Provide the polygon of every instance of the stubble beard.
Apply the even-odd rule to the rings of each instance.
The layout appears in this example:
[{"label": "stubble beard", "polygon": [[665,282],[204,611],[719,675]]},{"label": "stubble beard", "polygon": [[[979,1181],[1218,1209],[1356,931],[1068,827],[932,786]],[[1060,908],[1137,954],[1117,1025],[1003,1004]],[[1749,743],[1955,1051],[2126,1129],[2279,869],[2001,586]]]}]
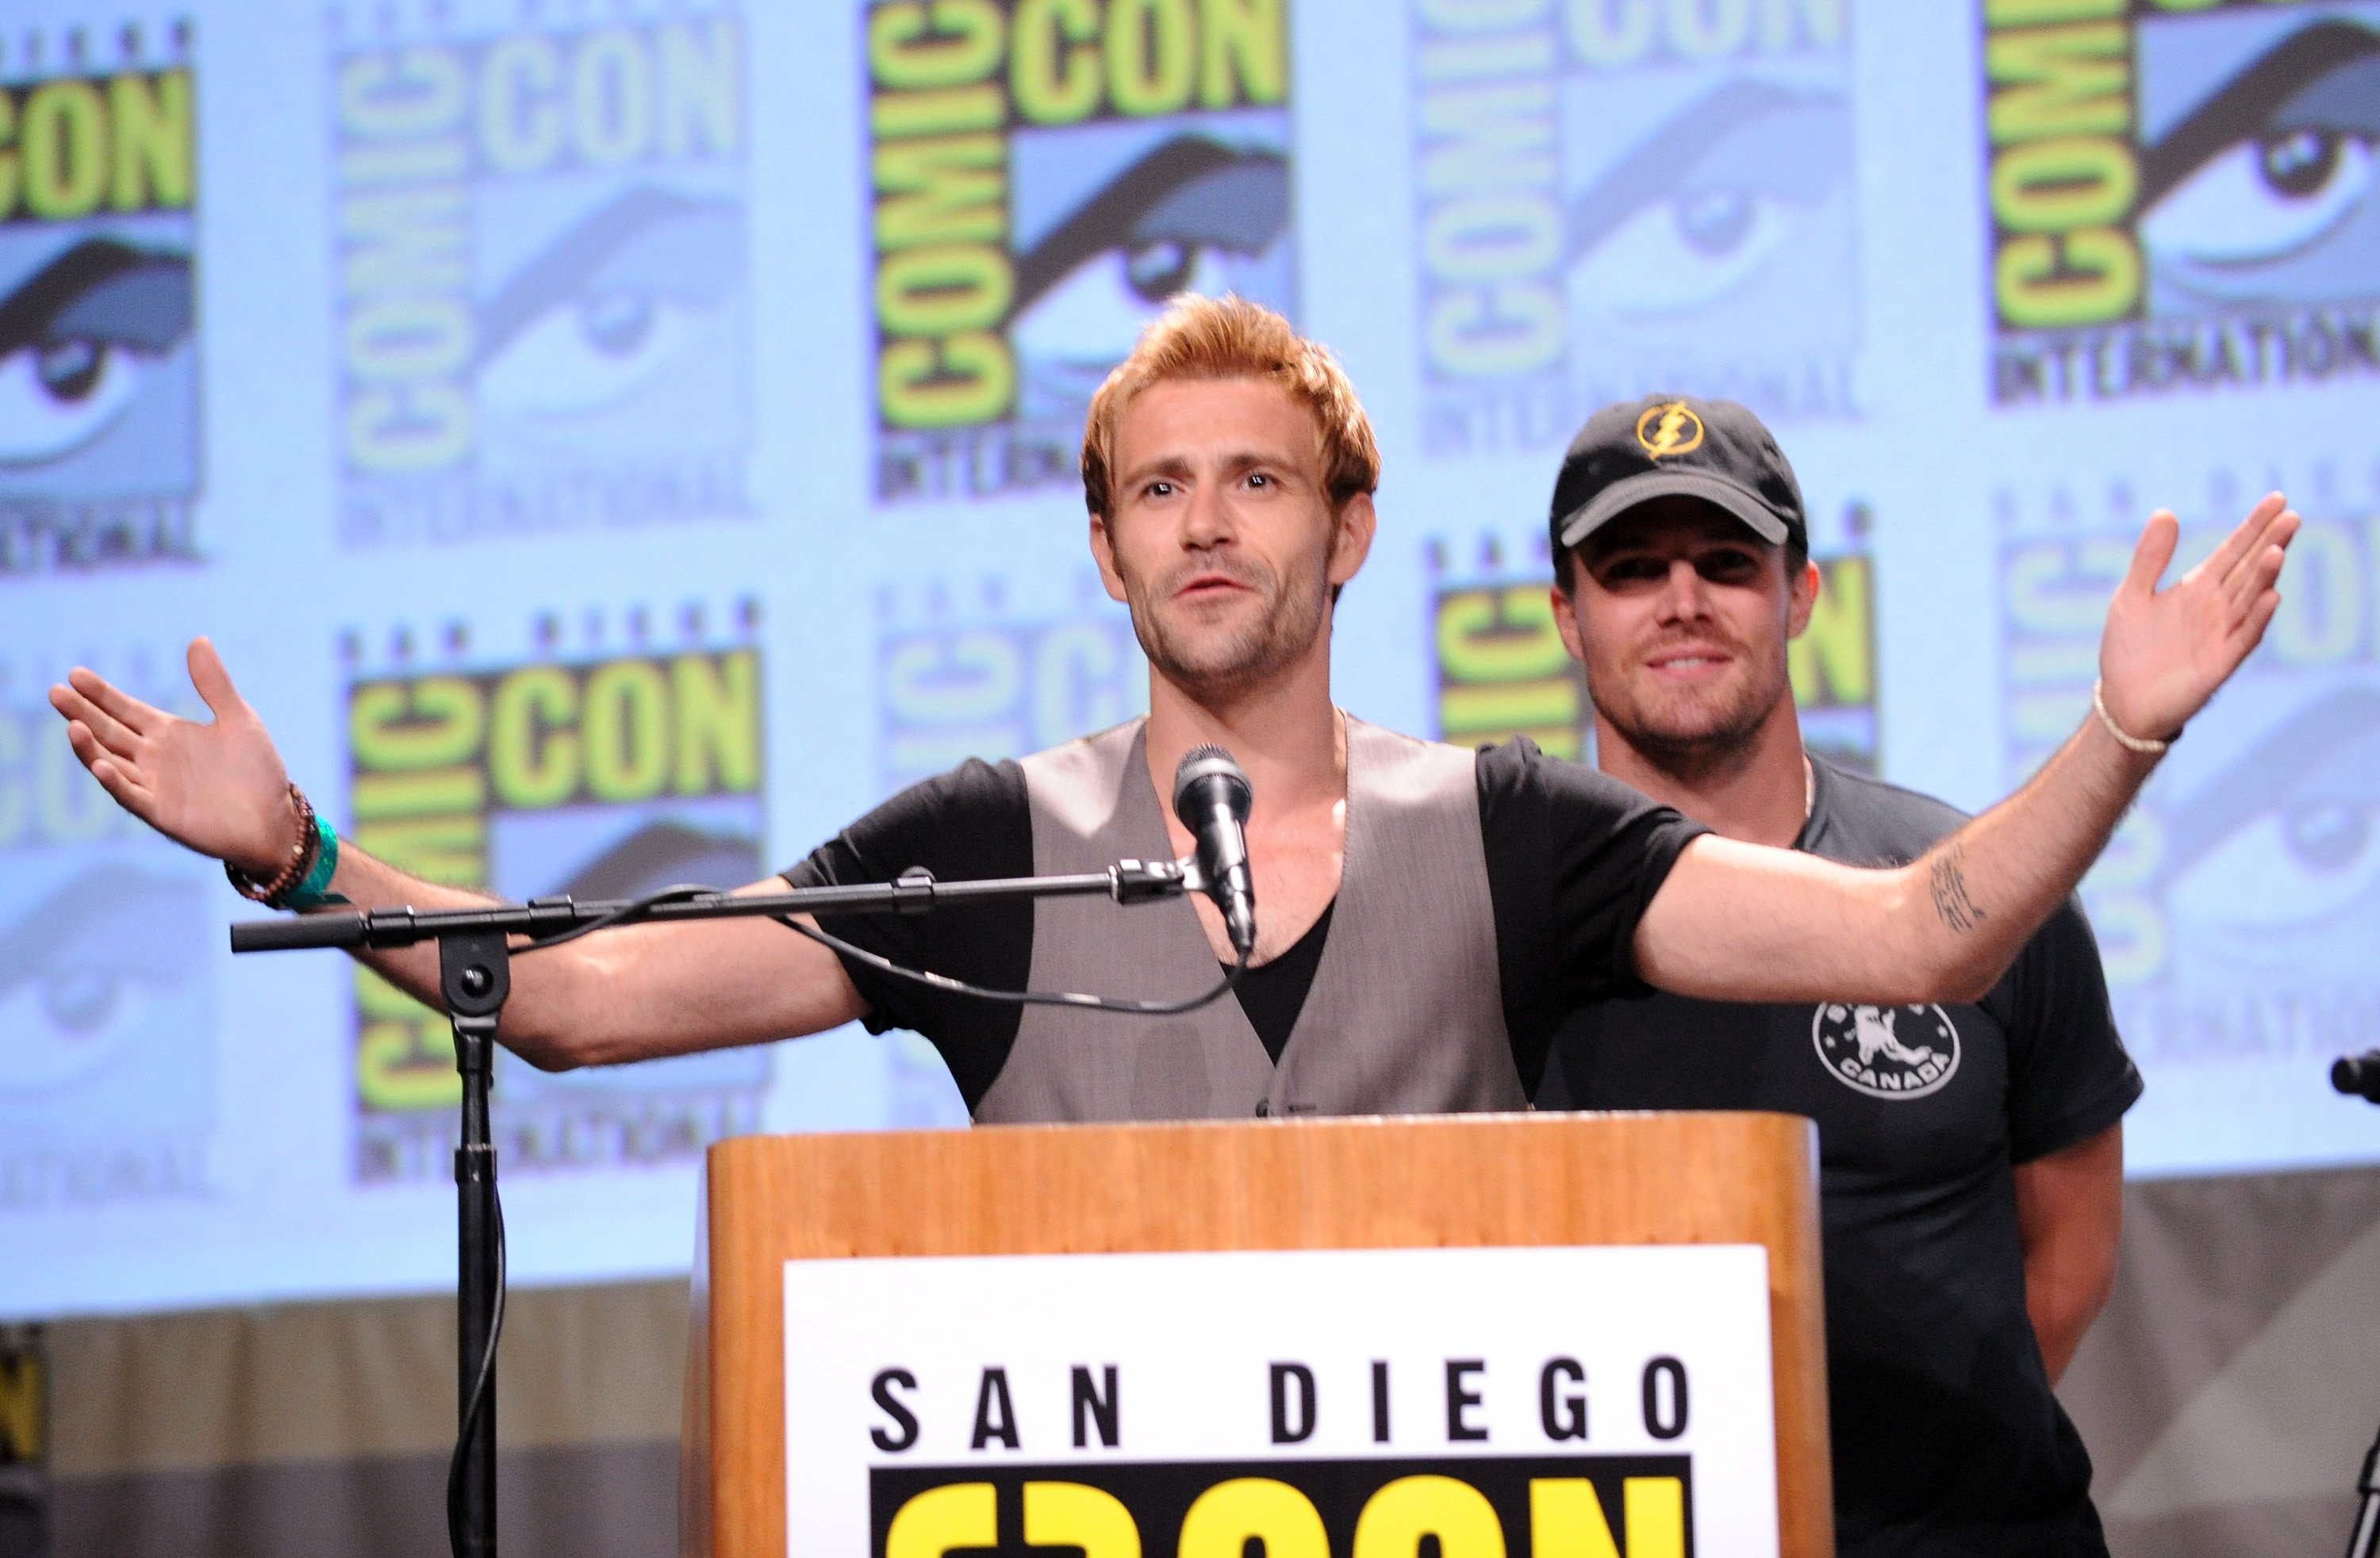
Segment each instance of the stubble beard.
[{"label": "stubble beard", "polygon": [[1780,700],[1789,696],[1790,681],[1783,665],[1749,653],[1747,646],[1730,641],[1727,646],[1746,674],[1729,682],[1699,689],[1656,689],[1652,697],[1637,696],[1631,678],[1598,676],[1589,670],[1589,695],[1598,715],[1656,769],[1687,782],[1724,770],[1749,750]]},{"label": "stubble beard", "polygon": [[[1228,707],[1279,676],[1306,652],[1322,628],[1329,603],[1327,571],[1318,568],[1287,579],[1258,560],[1233,557],[1227,561],[1192,561],[1170,570],[1151,586],[1126,577],[1125,590],[1136,637],[1152,668],[1205,708]],[[1205,573],[1223,573],[1254,590],[1263,607],[1231,629],[1202,629],[1184,620],[1188,610],[1171,605],[1183,580]]]}]

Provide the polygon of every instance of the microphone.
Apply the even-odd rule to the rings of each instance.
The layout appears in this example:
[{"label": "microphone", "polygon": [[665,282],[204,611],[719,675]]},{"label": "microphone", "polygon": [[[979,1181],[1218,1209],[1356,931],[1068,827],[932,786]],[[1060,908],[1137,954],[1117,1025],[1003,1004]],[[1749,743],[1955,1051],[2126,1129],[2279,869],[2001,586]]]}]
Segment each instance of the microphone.
[{"label": "microphone", "polygon": [[2360,1096],[2372,1102],[2380,1103],[2380,1049],[2354,1056],[2341,1056],[2336,1060],[2331,1070],[2332,1085],[2338,1093]]},{"label": "microphone", "polygon": [[1252,801],[1252,789],[1244,772],[1226,749],[1209,743],[1187,752],[1177,769],[1174,799],[1175,815],[1196,839],[1196,858],[1206,891],[1223,915],[1234,948],[1244,959],[1252,953],[1256,936],[1254,895],[1245,830]]}]

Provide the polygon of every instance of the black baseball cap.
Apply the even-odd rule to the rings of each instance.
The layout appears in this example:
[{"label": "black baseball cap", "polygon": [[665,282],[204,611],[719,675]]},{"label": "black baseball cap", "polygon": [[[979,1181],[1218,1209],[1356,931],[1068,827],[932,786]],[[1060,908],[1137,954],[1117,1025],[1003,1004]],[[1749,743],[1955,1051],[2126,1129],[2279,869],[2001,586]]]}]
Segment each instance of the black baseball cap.
[{"label": "black baseball cap", "polygon": [[1608,522],[1646,500],[1676,493],[1702,498],[1730,513],[1770,545],[1796,544],[1807,553],[1807,529],[1802,496],[1794,473],[1772,435],[1755,415],[1736,402],[1658,394],[1605,407],[1588,419],[1565,455],[1553,493],[1549,521],[1552,555],[1557,561]]}]

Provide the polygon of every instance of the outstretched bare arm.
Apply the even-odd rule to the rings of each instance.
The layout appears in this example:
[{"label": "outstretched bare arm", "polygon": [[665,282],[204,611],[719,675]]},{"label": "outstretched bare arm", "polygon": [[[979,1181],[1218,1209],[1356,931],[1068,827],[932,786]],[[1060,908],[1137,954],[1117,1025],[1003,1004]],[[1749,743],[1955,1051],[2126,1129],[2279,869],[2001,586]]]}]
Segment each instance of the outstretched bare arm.
[{"label": "outstretched bare arm", "polygon": [[[1802,854],[1706,835],[1686,849],[1641,920],[1634,943],[1639,967],[1649,982],[1681,993],[1731,1000],[1824,1000],[1897,1004],[1978,998],[1995,983],[2034,931],[2080,882],[2159,760],[2119,742],[2095,714],[2018,793],[1954,832],[1913,863],[1895,870],[1861,870]],[[2137,738],[2178,733],[2257,645],[2279,602],[2275,583],[2300,520],[2277,493],[2259,505],[2216,552],[2164,591],[2155,588],[2178,544],[2179,525],[2170,512],[2153,515],[2110,607],[2099,655],[2106,707],[2119,727]]]},{"label": "outstretched bare arm", "polygon": [[[500,1036],[516,1053],[547,1069],[627,1061],[817,1032],[860,1016],[866,1006],[832,954],[771,922],[737,920],[629,927],[601,932],[516,960]],[[100,785],[128,810],[184,846],[267,880],[289,858],[300,822],[287,796],[286,769],[261,719],[238,694],[212,643],[200,638],[188,649],[191,681],[215,717],[209,724],[184,720],[130,696],[81,667],[49,695],[68,724],[68,742]],[[332,890],[359,907],[463,907],[490,901],[485,895],[414,878],[343,841]],[[438,987],[437,949],[426,946],[360,955],[399,987],[434,1004]],[[743,891],[783,890],[773,877]]]}]

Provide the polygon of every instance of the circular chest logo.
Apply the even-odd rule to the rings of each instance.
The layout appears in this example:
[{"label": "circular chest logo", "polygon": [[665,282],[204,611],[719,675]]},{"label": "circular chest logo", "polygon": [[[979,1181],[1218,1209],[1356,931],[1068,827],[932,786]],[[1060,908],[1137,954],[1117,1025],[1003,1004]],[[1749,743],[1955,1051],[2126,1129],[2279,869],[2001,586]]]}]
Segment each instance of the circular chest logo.
[{"label": "circular chest logo", "polygon": [[1948,1014],[1938,1005],[1886,1007],[1831,1004],[1815,1008],[1813,1040],[1822,1064],[1836,1079],[1862,1093],[1890,1100],[1921,1097],[1938,1091],[1956,1072],[1961,1056],[1958,1032]]}]

